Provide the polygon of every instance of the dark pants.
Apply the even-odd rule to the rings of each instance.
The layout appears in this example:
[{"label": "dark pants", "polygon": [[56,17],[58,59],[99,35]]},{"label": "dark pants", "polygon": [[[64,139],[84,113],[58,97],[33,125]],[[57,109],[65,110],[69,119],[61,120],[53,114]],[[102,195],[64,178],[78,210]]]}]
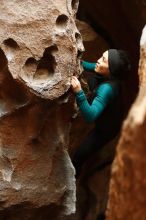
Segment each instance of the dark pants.
[{"label": "dark pants", "polygon": [[98,134],[100,133],[94,128],[87,136],[81,144],[77,150],[73,158],[73,161],[72,161],[76,171],[76,177],[78,177],[80,173],[81,168],[84,162],[100,148],[106,144],[112,137],[109,135]]}]

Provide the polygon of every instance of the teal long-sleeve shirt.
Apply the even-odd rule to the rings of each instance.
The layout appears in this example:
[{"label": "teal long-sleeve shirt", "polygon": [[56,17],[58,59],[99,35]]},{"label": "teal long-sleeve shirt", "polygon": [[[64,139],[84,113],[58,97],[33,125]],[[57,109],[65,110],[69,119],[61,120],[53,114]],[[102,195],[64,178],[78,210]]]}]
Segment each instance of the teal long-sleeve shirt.
[{"label": "teal long-sleeve shirt", "polygon": [[[98,86],[98,87],[96,91],[96,95],[92,103],[90,105],[83,90],[81,90],[77,93],[76,94],[76,100],[79,107],[82,115],[86,122],[92,122],[96,120],[101,115],[103,111],[109,103],[117,94],[117,93],[116,89],[112,87],[112,86],[109,82],[105,82]],[[82,65],[85,70],[94,71],[95,69],[96,63],[91,63],[84,61],[82,61]]]},{"label": "teal long-sleeve shirt", "polygon": [[82,61],[81,64],[85,70],[90,71],[94,71],[95,69],[96,63],[86,62],[88,61]]},{"label": "teal long-sleeve shirt", "polygon": [[110,84],[110,83],[106,82],[108,83],[104,83],[99,86],[96,91],[96,96],[91,104],[90,105],[83,90],[81,90],[77,93],[76,94],[76,100],[79,107],[82,115],[86,122],[92,122],[96,120],[101,115],[103,111],[109,103],[116,95],[116,91],[114,91],[114,90]]}]

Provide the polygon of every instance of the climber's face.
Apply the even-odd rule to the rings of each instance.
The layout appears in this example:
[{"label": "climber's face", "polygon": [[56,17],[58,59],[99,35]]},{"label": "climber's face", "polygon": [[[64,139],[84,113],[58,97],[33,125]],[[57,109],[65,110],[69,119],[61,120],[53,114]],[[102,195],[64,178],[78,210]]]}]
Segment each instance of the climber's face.
[{"label": "climber's face", "polygon": [[102,74],[103,76],[107,76],[107,78],[110,74],[109,68],[108,57],[108,51],[105,51],[102,56],[102,57],[98,59],[96,64],[95,71],[96,72]]}]

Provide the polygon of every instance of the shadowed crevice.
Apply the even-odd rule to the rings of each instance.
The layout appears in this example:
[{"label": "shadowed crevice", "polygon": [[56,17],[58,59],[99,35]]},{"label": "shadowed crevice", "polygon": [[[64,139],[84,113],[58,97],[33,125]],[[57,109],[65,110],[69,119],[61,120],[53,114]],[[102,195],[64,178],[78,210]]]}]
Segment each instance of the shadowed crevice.
[{"label": "shadowed crevice", "polygon": [[5,46],[9,47],[9,48],[17,50],[18,48],[19,50],[19,46],[16,41],[11,38],[7,38],[9,39],[4,40],[4,42],[3,42]]},{"label": "shadowed crevice", "polygon": [[63,15],[59,15],[56,21],[56,25],[58,29],[63,30],[66,28],[68,21],[68,17],[66,15],[62,14]]},{"label": "shadowed crevice", "polygon": [[[43,56],[39,62],[37,68],[37,69],[34,76],[35,79],[45,79],[49,77],[49,76],[53,76],[54,72],[55,74],[55,69],[57,65],[57,63],[54,55],[58,50],[58,49],[56,45],[52,45],[54,46],[51,46],[45,49]],[[29,59],[29,63],[27,59],[27,66],[35,66],[37,62],[36,63],[35,59]]]},{"label": "shadowed crevice", "polygon": [[72,0],[71,6],[72,4],[72,9],[76,11],[78,9],[79,1],[80,0]]}]

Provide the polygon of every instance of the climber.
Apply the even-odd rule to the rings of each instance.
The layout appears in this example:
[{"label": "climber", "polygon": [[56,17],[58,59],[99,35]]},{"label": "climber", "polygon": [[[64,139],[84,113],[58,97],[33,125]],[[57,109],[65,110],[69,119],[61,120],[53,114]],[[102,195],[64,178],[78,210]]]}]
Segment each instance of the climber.
[{"label": "climber", "polygon": [[71,82],[71,87],[75,95],[76,101],[82,115],[86,122],[95,122],[95,126],[89,133],[85,139],[81,144],[75,153],[73,160],[73,164],[76,170],[76,176],[78,177],[80,173],[81,168],[83,164],[95,151],[104,145],[116,136],[120,130],[122,119],[122,112],[123,114],[121,99],[121,95],[122,85],[124,85],[124,82],[131,67],[129,59],[126,51],[114,49],[110,49],[105,51],[100,59],[98,59],[96,63],[92,63],[85,61],[81,61],[81,64],[85,70],[94,72],[93,76],[88,80],[89,88],[91,92],[91,95],[88,99],[81,87],[79,80],[74,76],[72,77]]}]

